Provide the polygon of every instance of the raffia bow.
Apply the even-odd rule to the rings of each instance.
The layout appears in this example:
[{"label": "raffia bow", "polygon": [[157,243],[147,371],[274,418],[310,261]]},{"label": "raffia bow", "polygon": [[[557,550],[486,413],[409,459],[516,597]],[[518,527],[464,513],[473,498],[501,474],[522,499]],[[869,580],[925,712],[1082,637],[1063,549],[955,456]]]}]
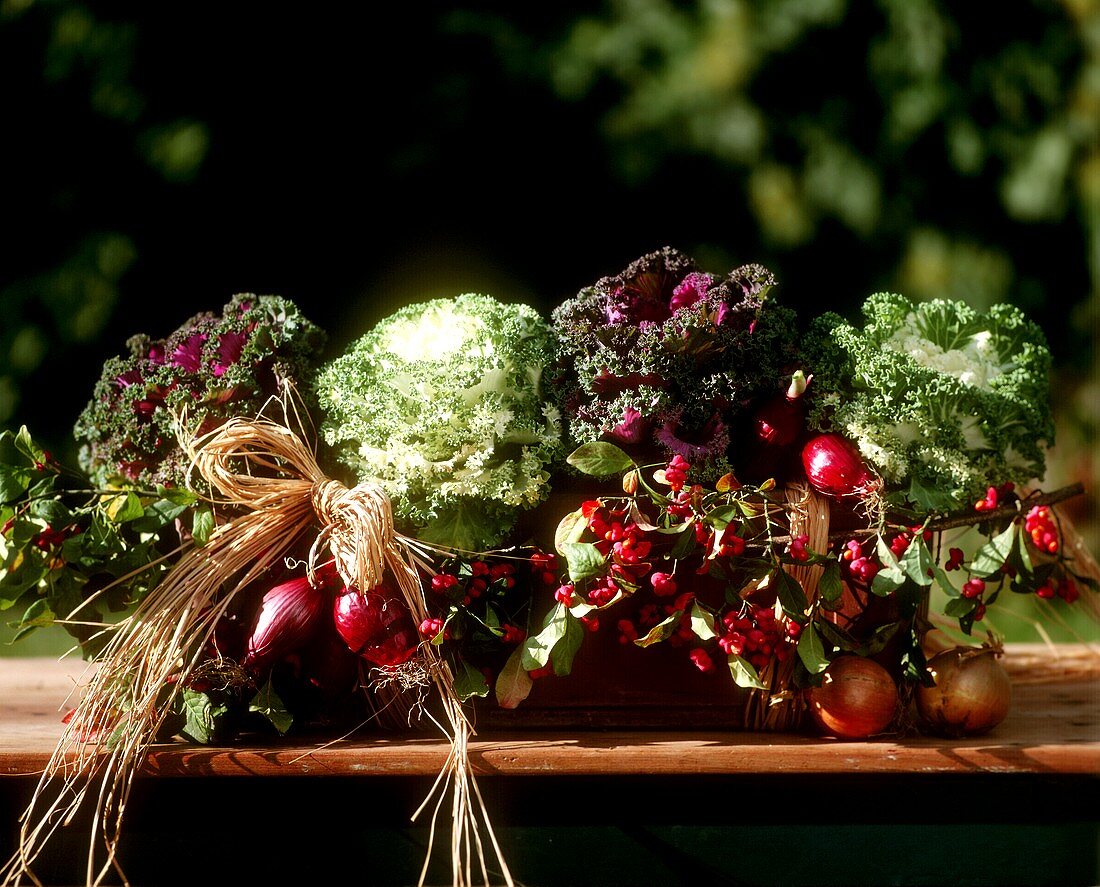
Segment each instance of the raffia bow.
[{"label": "raffia bow", "polygon": [[[237,515],[216,527],[205,547],[189,547],[159,586],[150,592],[131,615],[115,628],[22,818],[19,849],[1,872],[5,884],[19,884],[23,877],[40,884],[31,868],[54,832],[90,802],[94,815],[86,868],[87,885],[100,885],[112,869],[126,881],[116,854],[132,780],[171,711],[173,701],[203,657],[218,622],[236,597],[311,532],[315,534],[308,563],[310,578],[327,547],[345,583],[369,590],[391,575],[417,624],[428,616],[417,572],[423,561],[414,541],[395,532],[390,502],[379,486],[367,482],[351,488],[324,475],[311,448],[291,429],[290,395],[283,399],[283,421],[233,419],[203,437],[180,435],[193,467],[210,486],[214,505],[233,509]],[[414,819],[435,799],[431,828],[433,839],[438,815],[448,793],[452,798],[452,872],[454,885],[471,884],[475,858],[485,884],[490,882],[481,834],[486,831],[506,884],[513,884],[468,763],[468,740],[473,731],[453,686],[453,676],[436,647],[422,643],[419,654],[441,701],[452,750],[438,779]],[[431,840],[419,883],[424,883],[432,853]]]}]

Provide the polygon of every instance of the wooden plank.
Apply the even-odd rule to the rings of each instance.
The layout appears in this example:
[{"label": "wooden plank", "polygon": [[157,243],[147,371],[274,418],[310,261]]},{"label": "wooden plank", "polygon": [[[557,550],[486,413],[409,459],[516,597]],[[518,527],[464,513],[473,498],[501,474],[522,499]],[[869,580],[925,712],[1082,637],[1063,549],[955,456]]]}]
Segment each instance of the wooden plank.
[{"label": "wooden plank", "polygon": [[[471,760],[476,773],[516,776],[550,776],[814,773],[986,773],[1100,774],[1100,681],[1090,678],[1016,686],[1012,713],[1004,723],[987,736],[951,741],[922,737],[885,737],[866,742],[846,742],[803,735],[708,730],[685,732],[620,730],[486,734],[471,742]],[[178,744],[159,745],[150,752],[144,772],[151,775],[284,776],[350,775],[435,776],[450,750],[444,737],[426,735],[373,734],[350,741],[309,743],[303,739],[217,748]],[[51,755],[60,734],[64,702],[83,671],[83,663],[74,660],[16,659],[0,661],[0,774],[30,774],[41,770]]]}]

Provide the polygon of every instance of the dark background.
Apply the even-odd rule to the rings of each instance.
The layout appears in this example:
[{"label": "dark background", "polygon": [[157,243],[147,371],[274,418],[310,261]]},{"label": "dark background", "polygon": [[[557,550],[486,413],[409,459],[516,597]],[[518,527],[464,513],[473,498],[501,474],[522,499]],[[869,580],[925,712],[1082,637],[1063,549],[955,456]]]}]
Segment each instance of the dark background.
[{"label": "dark background", "polygon": [[[236,292],[280,293],[329,332],[331,356],[401,304],[475,290],[549,309],[584,286],[664,243],[679,247],[719,274],[744,262],[762,262],[778,275],[778,297],[808,317],[828,307],[853,316],[868,293],[889,288],[916,298],[962,298],[979,307],[1004,299],[1020,305],[1045,327],[1055,355],[1059,435],[1046,481],[1051,486],[1096,478],[1098,379],[1094,342],[1100,299],[1100,6],[1093,0],[952,4],[927,0],[707,0],[617,0],[589,4],[435,3],[344,6],[0,0],[0,427],[27,425],[65,462],[75,459],[70,429],[103,365],[136,332],[162,337],[199,310],[217,310]],[[1092,496],[1075,500],[1073,516],[1096,547]]]},{"label": "dark background", "polygon": [[[962,298],[979,307],[1004,299],[1022,306],[1045,328],[1057,361],[1054,386],[1059,432],[1046,483],[1095,482],[1100,385],[1094,347],[1100,300],[1100,4],[1094,1],[972,3],[920,0],[613,0],[583,4],[450,3],[336,4],[73,2],[69,0],[0,0],[0,427],[26,425],[63,460],[74,460],[70,429],[106,359],[138,331],[162,337],[198,310],[216,310],[236,291],[283,294],[330,333],[332,354],[404,303],[475,290],[548,309],[578,289],[664,243],[681,248],[716,273],[750,260],[768,265],[780,279],[779,297],[807,316],[829,307],[854,316],[866,294],[887,287],[917,298]],[[1070,799],[1051,790],[990,803],[987,793],[928,784],[908,795],[869,799],[847,783],[823,794],[802,785],[722,786],[726,814],[751,821],[763,796],[776,812],[757,826],[708,831],[706,818],[670,838],[562,827],[589,803],[529,804],[544,819],[504,816],[506,840],[524,874],[579,881],[561,865],[585,856],[598,883],[683,882],[706,860],[714,882],[774,883],[786,860],[807,866],[794,882],[857,883],[880,874],[894,883],[1087,883],[1095,873],[1096,823],[1063,828]],[[211,831],[173,830],[180,858],[225,843],[220,812]],[[130,852],[162,872],[164,834],[137,831]],[[1073,511],[1096,551],[1092,496]],[[415,871],[421,848],[399,845],[401,871]],[[829,812],[872,825],[825,827]],[[255,829],[242,833],[250,854],[264,847]],[[680,840],[689,855],[659,857]],[[925,812],[903,819],[915,797]],[[714,805],[716,785],[697,788]],[[170,795],[157,811],[181,809]]]}]

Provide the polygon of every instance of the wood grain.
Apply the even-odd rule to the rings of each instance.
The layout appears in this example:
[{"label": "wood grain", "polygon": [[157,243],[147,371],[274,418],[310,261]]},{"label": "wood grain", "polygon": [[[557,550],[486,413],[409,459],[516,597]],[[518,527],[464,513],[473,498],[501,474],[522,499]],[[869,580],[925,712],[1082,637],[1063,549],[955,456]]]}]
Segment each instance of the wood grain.
[{"label": "wood grain", "polygon": [[[471,759],[476,773],[521,776],[552,776],[813,773],[991,773],[1100,774],[1100,680],[1087,679],[1015,686],[1013,710],[1005,722],[987,736],[951,741],[922,737],[883,737],[863,742],[845,742],[805,735],[771,734],[713,730],[671,732],[644,730],[486,732],[471,743]],[[149,755],[143,773],[164,776],[315,776],[324,775],[435,776],[449,753],[446,738],[429,734],[375,734],[326,745],[327,736],[314,742],[298,737],[292,740],[214,748],[177,743],[155,746]],[[0,775],[33,774],[45,766],[59,738],[66,699],[79,680],[85,664],[75,660],[12,659],[0,661]],[[1037,648],[1020,644],[1020,655],[1035,655]]]}]

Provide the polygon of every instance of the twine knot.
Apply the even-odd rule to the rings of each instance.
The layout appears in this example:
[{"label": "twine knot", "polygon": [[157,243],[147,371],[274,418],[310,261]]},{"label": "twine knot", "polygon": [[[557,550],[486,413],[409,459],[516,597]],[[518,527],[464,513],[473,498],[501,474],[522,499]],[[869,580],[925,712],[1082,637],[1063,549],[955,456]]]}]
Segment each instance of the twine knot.
[{"label": "twine knot", "polygon": [[361,483],[350,489],[339,481],[323,477],[312,484],[309,498],[323,528],[311,548],[310,564],[315,563],[317,553],[326,542],[335,560],[337,569],[347,585],[358,585],[364,591],[380,585],[385,575],[387,550],[394,534],[392,509],[388,498],[380,486],[372,482]]}]

